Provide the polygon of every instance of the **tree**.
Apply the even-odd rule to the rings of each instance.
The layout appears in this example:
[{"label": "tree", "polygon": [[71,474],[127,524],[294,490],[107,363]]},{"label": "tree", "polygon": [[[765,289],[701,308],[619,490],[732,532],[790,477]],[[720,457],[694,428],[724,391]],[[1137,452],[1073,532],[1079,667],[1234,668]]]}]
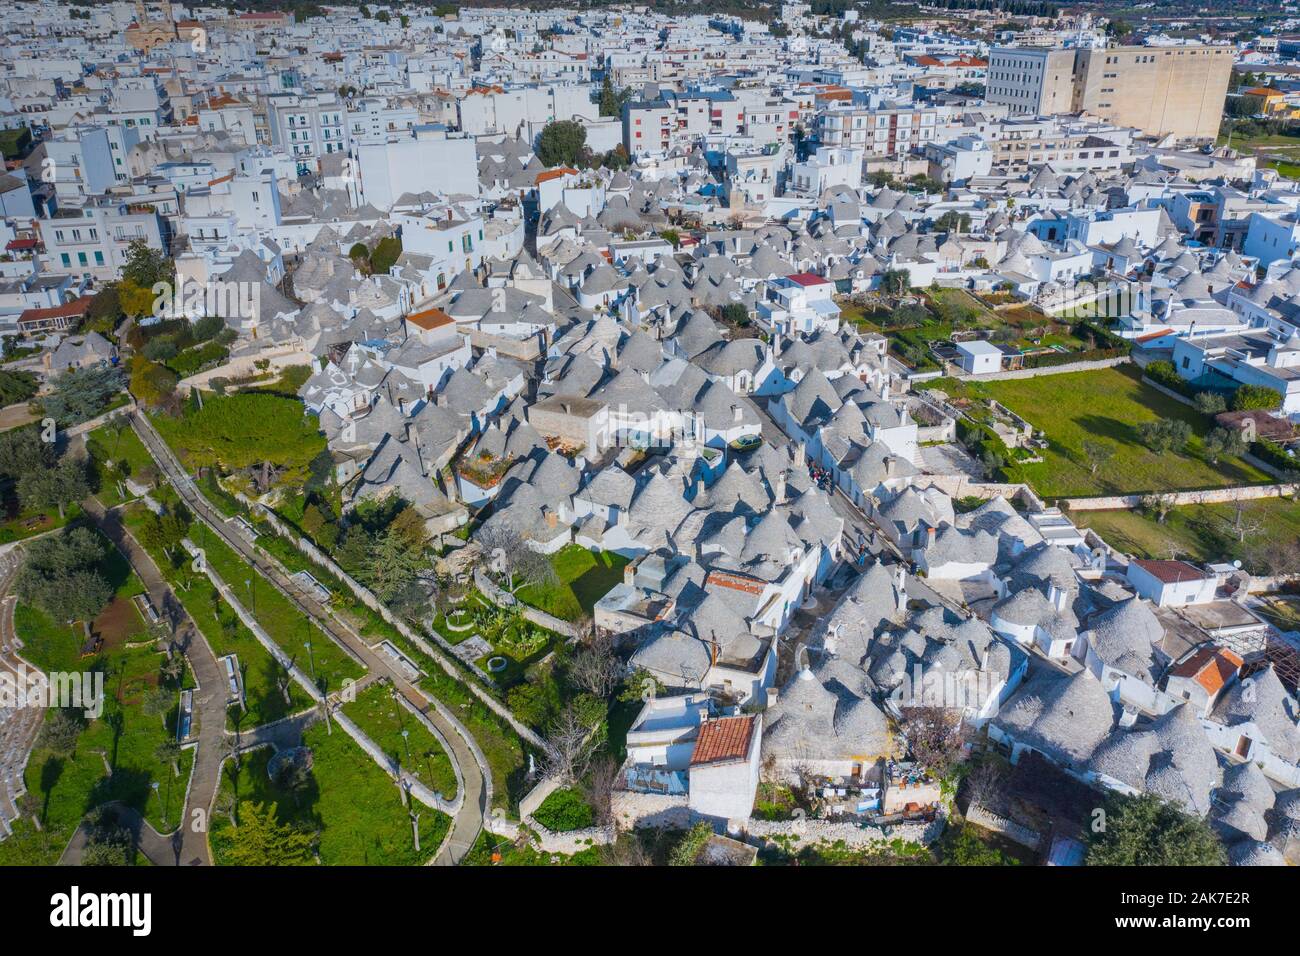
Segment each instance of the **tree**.
[{"label": "tree", "polygon": [[78,738],[83,728],[83,723],[72,710],[64,708],[51,708],[39,734],[37,746],[61,757],[69,757],[74,754]]},{"label": "tree", "polygon": [[23,507],[57,508],[61,519],[66,517],[66,507],[82,500],[90,494],[85,461],[66,455],[54,468],[43,471],[31,472],[22,476],[17,482],[17,493]]},{"label": "tree", "polygon": [[1153,494],[1143,495],[1139,502],[1139,508],[1145,513],[1155,518],[1158,523],[1164,523],[1168,516],[1174,510],[1176,499],[1172,494]]},{"label": "tree", "polygon": [[241,801],[238,810],[239,821],[238,834],[227,852],[227,863],[237,866],[282,866],[309,865],[313,862],[316,834],[307,828],[278,822],[276,805]]},{"label": "tree", "polygon": [[373,275],[387,275],[402,253],[402,247],[401,240],[393,235],[380,240],[370,255],[370,270]]},{"label": "tree", "polygon": [[1112,792],[1105,801],[1104,814],[1089,836],[1087,863],[1092,866],[1222,866],[1227,861],[1224,847],[1206,822],[1185,813],[1176,806],[1148,793],[1129,798]]},{"label": "tree", "polygon": [[27,371],[0,370],[0,406],[6,406],[27,401],[37,393],[39,385],[35,375]]},{"label": "tree", "polygon": [[1095,476],[1098,470],[1113,458],[1117,448],[1111,443],[1085,440],[1082,445],[1082,452],[1090,470],[1090,474]]},{"label": "tree", "polygon": [[1226,410],[1226,403],[1224,397],[1220,393],[1208,390],[1204,390],[1196,393],[1194,404],[1198,411],[1208,416],[1213,416]]},{"label": "tree", "polygon": [[41,440],[39,432],[35,426],[14,429],[0,433],[0,476],[15,479],[32,472],[41,471],[54,466],[55,451],[52,444]]},{"label": "tree", "polygon": [[1282,397],[1280,393],[1270,387],[1248,384],[1239,385],[1232,397],[1231,407],[1235,411],[1260,410],[1272,410],[1277,408],[1281,405]]},{"label": "tree", "polygon": [[1217,464],[1220,458],[1241,456],[1246,450],[1246,445],[1241,435],[1237,430],[1220,427],[1216,427],[1209,432],[1204,441],[1204,448],[1206,455],[1212,463]]},{"label": "tree", "polygon": [[174,262],[164,250],[151,248],[144,239],[131,240],[127,247],[126,260],[121,269],[122,278],[140,288],[149,289],[157,282],[171,282],[174,277]]},{"label": "tree", "polygon": [[172,370],[158,363],[150,361],[142,355],[136,355],[132,361],[129,389],[134,397],[143,404],[152,407],[162,407],[174,394],[179,378]]},{"label": "tree", "polygon": [[910,272],[906,269],[890,269],[881,274],[880,289],[887,294],[902,295],[906,293],[911,286]]},{"label": "tree", "polygon": [[557,120],[547,124],[542,131],[539,137],[537,152],[538,157],[544,165],[551,167],[564,165],[576,167],[586,143],[586,130],[579,122],[568,120]]},{"label": "tree", "polygon": [[90,419],[100,414],[123,388],[124,380],[121,370],[113,366],[103,366],[71,370],[60,373],[51,380],[51,392],[41,400],[46,415],[55,419],[64,428]]},{"label": "tree", "polygon": [[593,728],[573,706],[567,706],[553,721],[545,738],[541,758],[542,767],[546,775],[558,778],[562,785],[571,785],[583,776],[594,755],[594,739]]},{"label": "tree", "polygon": [[612,638],[604,633],[593,636],[574,653],[567,665],[568,680],[576,687],[602,700],[608,699],[621,683],[624,667],[614,651]]},{"label": "tree", "polygon": [[924,766],[939,776],[944,776],[960,760],[965,739],[960,712],[954,708],[934,706],[903,707],[902,732],[914,757]]},{"label": "tree", "polygon": [[87,527],[65,528],[61,533],[36,539],[27,546],[27,559],[17,577],[15,587],[20,600],[33,605],[56,620],[92,620],[112,597],[113,589],[97,568],[106,554],[104,539]]},{"label": "tree", "polygon": [[1137,432],[1140,439],[1149,449],[1157,453],[1171,451],[1182,452],[1192,435],[1192,429],[1188,423],[1179,419],[1162,419],[1160,420],[1140,423],[1137,427]]}]

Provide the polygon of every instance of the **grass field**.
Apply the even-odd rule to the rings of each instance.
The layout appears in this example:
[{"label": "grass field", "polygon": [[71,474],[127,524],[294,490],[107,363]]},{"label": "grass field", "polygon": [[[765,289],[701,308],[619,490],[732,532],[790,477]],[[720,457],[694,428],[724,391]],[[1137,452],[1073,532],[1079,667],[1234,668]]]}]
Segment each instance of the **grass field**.
[{"label": "grass field", "polygon": [[1250,550],[1257,541],[1285,536],[1300,537],[1300,504],[1289,499],[1271,498],[1245,503],[1242,526],[1252,530],[1242,543],[1235,532],[1236,506],[1229,504],[1180,506],[1172,510],[1163,523],[1136,510],[1077,511],[1070,514],[1076,524],[1093,529],[1113,547],[1141,558],[1168,558],[1172,555],[1197,561],[1242,559],[1250,571]]},{"label": "grass field", "polygon": [[[237,772],[229,761],[223,769],[222,793],[226,798],[276,805],[278,819],[284,823],[298,822],[319,830],[319,857],[326,865],[379,865],[396,866],[421,864],[435,855],[451,822],[446,815],[419,804],[420,851],[414,850],[412,824],[394,783],[352,739],[336,727],[331,734],[322,722],[305,731],[303,743],[312,750],[313,764],[310,784],[300,793],[285,792],[275,785],[266,771],[272,750],[264,748],[246,756]],[[224,813],[214,815],[209,839],[217,865],[224,863],[240,832]]]},{"label": "grass field", "polygon": [[[1039,494],[1051,497],[1080,497],[1213,488],[1271,481],[1270,476],[1238,459],[1223,459],[1216,465],[1202,455],[1202,439],[1212,425],[1205,416],[1140,381],[1141,371],[1133,365],[1114,368],[981,383],[967,389],[970,394],[991,396],[1044,432],[1051,446],[1043,452],[1044,462],[1023,466],[1029,482]],[[1185,453],[1153,453],[1140,442],[1136,429],[1139,424],[1164,418],[1185,420],[1195,432]],[[1093,475],[1082,452],[1084,441],[1107,443],[1115,448],[1113,456]]]},{"label": "grass field", "polygon": [[272,584],[200,521],[195,521],[190,530],[190,539],[203,550],[210,567],[232,589],[239,600],[282,650],[327,693],[337,690],[346,679],[356,680],[364,674],[364,668],[345,652]]},{"label": "grass field", "polygon": [[139,475],[144,469],[153,467],[153,459],[133,430],[129,427],[116,434],[107,426],[102,426],[86,435],[87,449],[92,459],[99,484],[96,498],[107,507],[112,507],[129,499],[129,493],[126,497],[119,493],[117,480],[106,472],[105,465],[109,462],[126,462],[126,475]]},{"label": "grass field", "polygon": [[177,568],[170,557],[148,546],[139,531],[146,514],[142,505],[132,503],[123,512],[124,523],[157,564],[178,598],[198,627],[217,657],[237,653],[244,679],[247,710],[239,721],[240,726],[246,729],[276,720],[311,706],[311,698],[294,682],[288,682],[289,701],[285,699],[279,688],[279,665],[252,633],[238,619],[206,576],[193,573],[187,561]]},{"label": "grass field", "polygon": [[527,586],[520,589],[517,595],[523,602],[566,621],[573,621],[585,614],[590,614],[595,603],[622,580],[623,570],[629,559],[610,552],[593,553],[580,545],[570,543],[550,557],[558,579],[555,584],[544,587]]},{"label": "grass field", "polygon": [[110,550],[100,569],[115,587],[115,599],[91,625],[104,639],[103,650],[94,657],[82,657],[84,638],[81,626],[56,622],[37,608],[19,604],[15,610],[15,630],[24,643],[23,656],[40,670],[79,673],[98,671],[104,675],[104,708],[99,718],[86,721],[70,755],[59,754],[37,744],[24,774],[34,813],[44,833],[25,826],[13,837],[0,843],[0,864],[49,864],[55,862],[80,821],[94,807],[115,799],[139,810],[158,831],[168,832],[178,826],[192,761],[192,751],[184,750],[175,766],[155,756],[160,744],[174,738],[176,707],[161,715],[144,713],[145,695],[158,686],[179,691],[179,685],[169,685],[160,672],[165,658],[150,641],[147,629],[130,599],[144,589],[118,551]]},{"label": "grass field", "polygon": [[448,800],[454,799],[457,789],[456,776],[450,760],[442,746],[428,728],[395,699],[388,683],[374,683],[359,694],[356,700],[343,706],[343,713],[352,720],[387,754],[406,770]]}]

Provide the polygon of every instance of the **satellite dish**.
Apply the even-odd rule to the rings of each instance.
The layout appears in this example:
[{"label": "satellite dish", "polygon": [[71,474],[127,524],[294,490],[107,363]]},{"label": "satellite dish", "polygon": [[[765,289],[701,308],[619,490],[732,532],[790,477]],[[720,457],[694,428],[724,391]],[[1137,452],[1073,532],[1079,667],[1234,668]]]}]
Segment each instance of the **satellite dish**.
[{"label": "satellite dish", "polygon": [[1234,568],[1238,569],[1242,569],[1242,563],[1240,559],[1232,561]]}]

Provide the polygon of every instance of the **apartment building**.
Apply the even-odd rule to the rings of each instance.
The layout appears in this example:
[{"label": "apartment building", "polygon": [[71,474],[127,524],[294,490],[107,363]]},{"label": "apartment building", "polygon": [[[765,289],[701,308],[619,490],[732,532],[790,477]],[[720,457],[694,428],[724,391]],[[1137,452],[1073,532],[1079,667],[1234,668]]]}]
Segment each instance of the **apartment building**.
[{"label": "apartment building", "polygon": [[1217,136],[1234,54],[1232,46],[1189,45],[1174,47],[1114,47],[1067,49],[996,48],[991,52],[986,91],[986,102],[1005,105],[1017,115],[1046,115],[1084,112],[1115,124],[1135,127],[1144,133],[1157,136],[1172,135],[1183,140],[1210,141]]},{"label": "apartment building", "polygon": [[905,155],[914,147],[923,149],[926,144],[935,140],[937,128],[940,124],[939,109],[914,107],[876,109],[860,108],[828,109],[818,114],[816,122],[817,138],[821,146],[833,148],[859,148],[868,157],[897,157]]},{"label": "apartment building", "polygon": [[267,113],[271,142],[301,160],[314,159],[326,154],[346,151],[348,140],[348,125],[345,107],[334,93],[314,94],[273,94],[267,98]]},{"label": "apartment building", "polygon": [[45,271],[104,280],[115,278],[125,261],[131,241],[142,240],[152,249],[167,249],[165,224],[153,207],[116,202],[101,201],[78,208],[69,207],[61,210],[53,219],[38,221],[45,250],[43,261]]}]

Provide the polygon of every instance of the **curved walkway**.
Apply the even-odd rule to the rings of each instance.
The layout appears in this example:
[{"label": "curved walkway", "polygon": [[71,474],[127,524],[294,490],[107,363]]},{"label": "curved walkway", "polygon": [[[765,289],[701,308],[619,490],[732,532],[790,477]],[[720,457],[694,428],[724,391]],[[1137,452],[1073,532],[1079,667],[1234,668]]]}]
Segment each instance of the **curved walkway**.
[{"label": "curved walkway", "polygon": [[377,652],[355,631],[314,600],[300,593],[277,564],[267,559],[241,536],[233,533],[226,527],[225,520],[199,491],[181,465],[145,417],[132,413],[131,422],[138,436],[188,507],[247,562],[257,569],[297,606],[316,621],[329,636],[360,659],[372,674],[387,677],[400,694],[439,729],[450,746],[448,756],[460,769],[465,789],[460,811],[453,817],[451,828],[434,862],[441,865],[456,865],[467,855],[482,829],[488,801],[489,779],[487,767],[469,733],[449,712],[415,685],[385,656]]}]

